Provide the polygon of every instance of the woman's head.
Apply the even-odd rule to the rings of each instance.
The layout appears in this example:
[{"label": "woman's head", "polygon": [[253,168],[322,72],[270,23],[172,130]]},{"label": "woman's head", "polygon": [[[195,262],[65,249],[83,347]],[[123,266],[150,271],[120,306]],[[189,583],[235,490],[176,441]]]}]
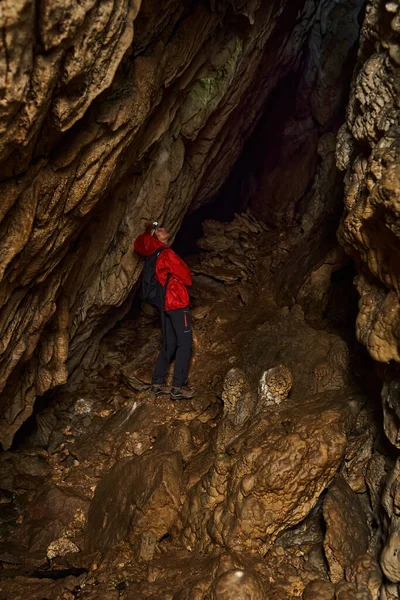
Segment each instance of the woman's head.
[{"label": "woman's head", "polygon": [[161,242],[165,244],[167,244],[169,237],[169,232],[167,232],[165,228],[159,227],[157,227],[154,231],[154,236]]},{"label": "woman's head", "polygon": [[154,224],[150,224],[146,226],[145,231],[155,237],[161,242],[167,245],[169,237],[169,233],[165,228],[161,227],[155,227]]}]

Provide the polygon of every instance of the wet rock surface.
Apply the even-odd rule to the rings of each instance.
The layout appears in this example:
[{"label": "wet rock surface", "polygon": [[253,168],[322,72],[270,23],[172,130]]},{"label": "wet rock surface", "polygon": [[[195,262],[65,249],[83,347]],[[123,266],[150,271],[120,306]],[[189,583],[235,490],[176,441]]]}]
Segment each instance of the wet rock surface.
[{"label": "wet rock surface", "polygon": [[[399,598],[399,438],[398,157],[399,8],[395,2],[362,1],[240,2],[167,2],[162,11],[150,1],[61,3],[46,1],[37,6],[23,0],[1,6],[3,55],[0,71],[1,110],[0,305],[0,443],[8,450],[20,425],[29,420],[10,451],[0,455],[0,599],[109,600],[262,598],[320,600],[393,600]],[[151,311],[129,312],[142,265],[131,251],[131,241],[148,220],[157,218],[175,235],[186,212],[201,207],[217,195],[249,138],[248,145],[221,193],[241,209],[229,223],[206,219],[198,248],[188,260],[193,273],[192,308],[195,334],[191,378],[198,391],[193,401],[174,402],[150,394],[151,371],[159,348],[159,325]],[[355,262],[358,294],[357,337],[375,360],[386,365],[377,370],[382,382],[383,425],[378,412],[370,364],[342,326],[347,302],[332,295],[333,275],[347,264],[334,236],[341,209],[341,178],[333,166],[345,171],[345,207],[338,241]],[[364,26],[344,124],[335,140],[343,113],[360,17]],[[38,396],[44,396],[33,419],[29,419]],[[328,318],[333,307],[338,327]]]},{"label": "wet rock surface", "polygon": [[[310,84],[319,73],[314,115],[323,123],[337,99],[327,102],[330,91],[339,89],[335,81],[328,85],[329,72],[338,72],[356,38],[356,20],[347,19],[345,56],[326,69],[314,61],[320,52],[307,50],[316,39],[326,54],[341,18],[334,19],[333,31],[326,31],[330,2],[303,0],[295,4],[287,1],[199,2],[168,0],[161,15],[157,3],[150,0],[88,0],[82,3],[46,1],[36,10],[31,2],[9,0],[2,5],[1,129],[0,289],[2,355],[0,361],[0,442],[8,449],[18,428],[30,417],[37,397],[69,380],[72,390],[97,360],[100,340],[128,310],[142,264],[131,252],[131,242],[147,221],[157,218],[175,235],[188,208],[198,208],[217,194],[262,113],[277,84],[302,62],[303,51],[309,53]],[[308,115],[289,128],[289,138],[305,137],[313,142],[306,150],[307,164],[296,169],[300,195],[307,189],[307,175],[313,176],[317,138]],[[213,270],[226,282],[235,280],[231,270],[213,264]],[[226,250],[232,243],[216,235],[206,243]]]},{"label": "wet rock surface", "polygon": [[154,449],[134,458],[120,460],[103,479],[97,487],[95,495],[91,503],[88,519],[87,536],[87,547],[89,552],[98,551],[103,552],[113,548],[120,540],[128,538],[133,545],[136,538],[143,539],[143,535],[154,540],[154,545],[169,533],[177,517],[177,510],[180,504],[182,465],[180,453],[165,452]]},{"label": "wet rock surface", "polygon": [[[372,0],[367,6],[361,33],[360,48],[351,88],[346,120],[339,133],[337,148],[337,164],[345,173],[345,208],[339,230],[339,241],[354,260],[358,273],[355,282],[360,297],[356,328],[357,337],[366,347],[371,356],[382,365],[378,370],[382,381],[383,428],[394,449],[399,447],[398,382],[399,342],[398,261],[394,259],[399,249],[399,222],[398,199],[399,177],[398,133],[399,117],[398,105],[399,91],[397,71],[399,67],[399,41],[398,37],[399,7],[395,2],[380,3]],[[380,560],[381,567],[387,580],[382,585],[382,598],[398,598],[397,584],[399,580],[398,559],[399,542],[397,538],[398,522],[394,498],[398,480],[397,469],[391,460],[386,462],[378,454],[371,460],[366,479],[377,511],[381,502],[385,508],[385,543]],[[392,458],[397,457],[397,451],[392,451]]]},{"label": "wet rock surface", "polygon": [[[191,380],[198,392],[191,401],[171,402],[168,397],[154,398],[149,389],[153,365],[159,346],[158,318],[143,312],[121,322],[102,342],[103,369],[92,373],[74,394],[63,389],[37,418],[37,429],[32,431],[21,450],[4,453],[4,464],[12,465],[4,482],[4,506],[15,506],[15,519],[7,524],[5,546],[0,547],[2,600],[19,597],[20,592],[39,598],[36,576],[41,575],[42,590],[49,598],[95,600],[106,598],[264,598],[354,598],[380,588],[379,545],[367,544],[381,529],[372,531],[368,490],[379,489],[379,456],[372,465],[372,441],[376,431],[359,378],[351,370],[354,350],[322,319],[317,328],[310,326],[300,305],[281,308],[274,303],[271,264],[286,260],[280,252],[282,236],[261,226],[250,212],[226,223],[206,221],[204,240],[216,233],[230,241],[229,249],[207,250],[188,259],[194,273],[192,296],[194,340]],[[46,486],[32,486],[23,504],[14,502],[25,494],[16,484],[20,479],[22,449],[31,461],[25,471],[33,477],[46,477]],[[347,526],[355,528],[358,542],[348,539],[348,552],[340,542],[339,523],[344,536]],[[297,239],[290,233],[285,243],[289,249]],[[329,518],[338,509],[342,520]]]},{"label": "wet rock surface", "polygon": [[237,438],[226,447],[226,454],[218,454],[213,466],[194,489],[190,490],[182,514],[182,522],[186,525],[183,537],[185,545],[191,550],[208,550],[212,541],[236,551],[253,551],[264,555],[281,531],[300,522],[314,507],[321,493],[337,470],[346,446],[346,435],[350,430],[352,422],[352,395],[345,394],[335,398],[315,398],[315,402],[311,401],[298,413],[295,407],[275,415],[257,413],[257,424],[252,420],[248,427],[237,433]]},{"label": "wet rock surface", "polygon": [[369,532],[366,515],[357,494],[353,492],[343,478],[337,477],[331,486],[324,501],[323,513],[327,528],[324,543],[324,547],[329,567],[331,581],[336,583],[344,579],[345,569],[350,569],[355,560],[361,555],[367,552],[369,543]]},{"label": "wet rock surface", "polygon": [[356,327],[359,340],[365,345],[374,359],[383,363],[390,360],[399,361],[398,262],[394,258],[399,252],[398,207],[398,137],[399,115],[397,104],[399,95],[397,72],[399,51],[398,34],[398,7],[396,3],[381,3],[373,0],[369,2],[362,29],[358,64],[354,74],[346,122],[341,129],[338,140],[337,159],[339,167],[346,171],[345,180],[346,187],[345,209],[339,232],[341,242],[356,261],[358,270],[357,288],[361,297]]}]

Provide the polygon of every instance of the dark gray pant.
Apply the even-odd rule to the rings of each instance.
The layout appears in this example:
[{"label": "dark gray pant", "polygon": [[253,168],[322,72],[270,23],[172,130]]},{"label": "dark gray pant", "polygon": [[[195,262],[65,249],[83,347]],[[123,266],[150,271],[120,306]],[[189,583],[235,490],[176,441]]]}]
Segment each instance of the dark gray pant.
[{"label": "dark gray pant", "polygon": [[169,364],[176,352],[175,360],[174,373],[172,385],[175,387],[181,387],[187,384],[189,364],[191,356],[192,346],[192,331],[189,311],[189,307],[169,311],[165,311],[165,324],[163,328],[163,346],[158,356],[153,374],[152,381],[153,384],[163,384],[167,375]]}]

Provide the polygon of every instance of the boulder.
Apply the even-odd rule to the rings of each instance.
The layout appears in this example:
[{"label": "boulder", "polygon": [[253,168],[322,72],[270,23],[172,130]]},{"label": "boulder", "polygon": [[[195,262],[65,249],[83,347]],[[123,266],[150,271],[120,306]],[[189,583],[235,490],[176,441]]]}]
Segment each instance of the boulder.
[{"label": "boulder", "polygon": [[183,531],[181,538],[186,547],[192,550],[204,551],[216,544],[238,551],[264,554],[270,547],[280,532],[300,522],[316,504],[321,493],[329,483],[338,469],[344,455],[347,443],[346,432],[350,431],[355,416],[351,393],[344,391],[340,395],[332,392],[311,399],[306,403],[282,411],[277,415],[259,413],[256,419],[245,425],[225,451],[217,454],[211,468],[189,492],[180,516]]},{"label": "boulder", "polygon": [[86,543],[89,552],[98,551],[104,553],[118,544],[121,540],[128,539],[133,543],[151,532],[154,540],[159,540],[170,531],[177,517],[180,500],[182,477],[182,460],[179,452],[170,452],[154,449],[134,458],[120,460],[102,480],[98,485],[89,509]]},{"label": "boulder", "polygon": [[330,487],[323,505],[323,513],[327,528],[324,543],[325,554],[328,562],[331,581],[335,583],[343,580],[346,571],[358,557],[367,551],[369,540],[369,529],[367,523],[366,516],[361,503],[357,495],[346,482],[343,477],[338,476]]}]

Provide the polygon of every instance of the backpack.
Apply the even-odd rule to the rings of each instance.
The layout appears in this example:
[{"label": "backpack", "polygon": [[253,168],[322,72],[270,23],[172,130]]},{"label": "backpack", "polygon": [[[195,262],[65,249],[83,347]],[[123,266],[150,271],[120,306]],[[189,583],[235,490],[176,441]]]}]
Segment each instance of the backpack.
[{"label": "backpack", "polygon": [[165,248],[159,248],[159,249],[147,257],[146,257],[143,271],[142,288],[142,297],[144,301],[156,308],[164,309],[165,305],[165,295],[170,275],[169,272],[164,286],[161,285],[156,278],[156,264],[158,257]]}]

